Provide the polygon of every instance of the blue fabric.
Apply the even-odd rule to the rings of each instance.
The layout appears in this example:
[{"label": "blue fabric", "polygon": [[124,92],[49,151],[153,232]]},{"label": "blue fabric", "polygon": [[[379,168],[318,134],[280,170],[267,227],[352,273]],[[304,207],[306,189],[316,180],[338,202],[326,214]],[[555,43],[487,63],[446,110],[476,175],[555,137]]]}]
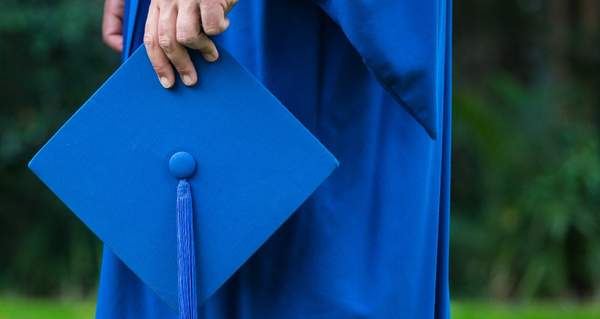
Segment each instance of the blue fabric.
[{"label": "blue fabric", "polygon": [[[448,261],[451,131],[451,0],[356,0],[309,1],[305,0],[242,0],[231,13],[231,28],[217,40],[266,85],[301,122],[311,130],[340,161],[340,167],[234,276],[201,307],[201,318],[449,318]],[[152,292],[107,249],[105,249],[97,308],[97,318],[177,318],[176,313]],[[147,0],[139,1],[133,47],[140,44]]]}]

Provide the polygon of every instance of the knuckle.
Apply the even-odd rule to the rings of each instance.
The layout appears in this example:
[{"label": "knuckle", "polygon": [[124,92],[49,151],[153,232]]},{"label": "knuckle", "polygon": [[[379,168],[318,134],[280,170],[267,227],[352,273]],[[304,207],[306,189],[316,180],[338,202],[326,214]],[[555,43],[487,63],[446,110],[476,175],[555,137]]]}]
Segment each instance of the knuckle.
[{"label": "knuckle", "polygon": [[216,35],[221,33],[225,31],[224,24],[225,23],[220,23],[220,20],[212,18],[213,19],[208,19],[208,20],[203,27],[206,34],[211,35]]},{"label": "knuckle", "polygon": [[213,7],[219,4],[220,0],[200,0],[200,3],[201,9]]},{"label": "knuckle", "polygon": [[153,48],[156,46],[155,39],[154,35],[150,33],[145,33],[143,38],[143,42],[146,48]]},{"label": "knuckle", "polygon": [[167,8],[172,6],[176,3],[175,2],[174,0],[158,0],[157,3],[158,7],[161,8]]},{"label": "knuckle", "polygon": [[184,30],[177,32],[176,38],[178,43],[185,45],[189,45],[195,42],[197,38],[197,36],[193,33]]},{"label": "knuckle", "polygon": [[165,75],[167,72],[166,65],[162,64],[153,64],[153,68],[155,72],[159,75]]},{"label": "knuckle", "polygon": [[159,37],[159,45],[161,49],[168,53],[173,52],[175,46],[174,42],[172,38],[168,36],[163,36]]},{"label": "knuckle", "polygon": [[191,73],[190,70],[190,66],[186,64],[184,65],[175,65],[175,69],[176,69],[178,73],[183,74],[181,75]]}]

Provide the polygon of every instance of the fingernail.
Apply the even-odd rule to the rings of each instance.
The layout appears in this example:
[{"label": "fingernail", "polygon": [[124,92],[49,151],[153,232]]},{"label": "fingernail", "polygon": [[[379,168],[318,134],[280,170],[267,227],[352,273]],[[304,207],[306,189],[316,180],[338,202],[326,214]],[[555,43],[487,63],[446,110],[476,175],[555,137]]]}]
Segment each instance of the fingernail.
[{"label": "fingernail", "polygon": [[216,53],[210,53],[205,56],[205,57],[208,62],[213,62],[217,60],[218,58],[218,54]]},{"label": "fingernail", "polygon": [[229,27],[230,23],[229,19],[225,19],[222,24],[223,29],[225,30]]},{"label": "fingernail", "polygon": [[182,80],[185,85],[189,86],[193,85],[193,81],[191,76],[186,74],[182,76]]},{"label": "fingernail", "polygon": [[168,78],[166,77],[160,77],[160,80],[159,78],[161,85],[165,88],[170,88],[171,84]]}]

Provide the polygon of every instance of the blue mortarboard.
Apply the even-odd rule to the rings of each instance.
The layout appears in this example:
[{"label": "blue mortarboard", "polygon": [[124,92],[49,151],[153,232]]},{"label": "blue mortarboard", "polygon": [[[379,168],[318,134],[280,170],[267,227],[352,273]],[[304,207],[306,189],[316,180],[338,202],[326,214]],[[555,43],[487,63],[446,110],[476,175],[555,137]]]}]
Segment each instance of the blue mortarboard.
[{"label": "blue mortarboard", "polygon": [[[166,302],[176,309],[181,306],[178,290],[187,282],[180,283],[182,268],[192,258],[192,275],[197,276],[197,298],[190,302],[200,305],[218,289],[268,238],[291,215],[337,166],[337,161],[264,87],[222,49],[219,61],[208,64],[193,53],[193,59],[201,77],[199,85],[189,88],[178,83],[170,90],[163,89],[157,81],[145,51],[141,48],[85,103],[32,159],[29,166],[45,184],[146,284]],[[185,214],[191,211],[193,197],[193,227],[187,229],[190,219]],[[184,242],[191,229],[195,232],[191,242]],[[188,249],[187,255],[178,254],[178,249]]]}]

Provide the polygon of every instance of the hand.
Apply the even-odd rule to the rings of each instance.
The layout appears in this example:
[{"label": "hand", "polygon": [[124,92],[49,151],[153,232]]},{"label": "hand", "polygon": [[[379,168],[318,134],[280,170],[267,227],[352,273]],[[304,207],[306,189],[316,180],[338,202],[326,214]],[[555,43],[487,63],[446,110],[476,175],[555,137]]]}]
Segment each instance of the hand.
[{"label": "hand", "polygon": [[123,27],[124,5],[124,0],[106,0],[104,7],[102,30],[103,41],[111,48],[117,52],[121,52],[123,48]]},{"label": "hand", "polygon": [[223,32],[229,27],[229,21],[226,16],[238,0],[152,0],[150,6],[145,28],[144,43],[150,60],[159,78],[161,85],[166,88],[172,87],[175,82],[174,66],[185,85],[190,86],[195,84],[198,78],[196,70],[185,47],[199,50],[205,60],[212,62],[218,59],[219,55],[214,43],[208,36],[213,36]]}]

